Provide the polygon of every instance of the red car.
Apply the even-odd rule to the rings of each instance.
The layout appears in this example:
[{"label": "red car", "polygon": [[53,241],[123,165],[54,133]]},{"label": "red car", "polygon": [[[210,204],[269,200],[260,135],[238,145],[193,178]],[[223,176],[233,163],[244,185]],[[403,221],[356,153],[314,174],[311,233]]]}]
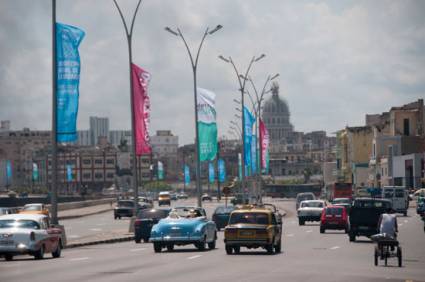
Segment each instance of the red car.
[{"label": "red car", "polygon": [[320,225],[320,233],[324,233],[326,229],[343,230],[347,233],[349,228],[348,222],[348,218],[347,213],[345,207],[341,206],[328,206],[323,209],[321,216]]}]

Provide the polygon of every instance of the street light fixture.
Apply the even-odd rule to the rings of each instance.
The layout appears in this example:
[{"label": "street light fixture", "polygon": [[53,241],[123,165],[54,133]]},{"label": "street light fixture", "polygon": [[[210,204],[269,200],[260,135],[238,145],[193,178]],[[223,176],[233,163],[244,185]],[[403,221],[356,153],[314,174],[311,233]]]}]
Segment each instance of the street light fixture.
[{"label": "street light fixture", "polygon": [[[235,72],[239,85],[239,89],[241,93],[241,103],[242,113],[241,117],[242,123],[242,135],[241,133],[242,141],[242,152],[241,157],[242,165],[242,169],[241,186],[243,190],[245,192],[246,185],[245,182],[245,126],[244,103],[244,91],[247,79],[248,75],[253,63],[259,61],[265,57],[265,54],[261,54],[261,55],[257,57],[253,56],[242,78],[239,76],[241,75],[231,57],[225,58],[224,56],[220,55],[217,57],[227,63],[231,64]],[[244,193],[245,199],[246,202],[246,194]]]},{"label": "street light fixture", "polygon": [[221,29],[223,25],[218,25],[213,29],[211,30],[207,27],[200,42],[195,59],[193,58],[192,54],[183,34],[178,27],[176,32],[169,27],[165,27],[165,30],[170,33],[181,38],[184,44],[189,56],[191,64],[193,74],[194,96],[194,101],[195,123],[195,144],[196,166],[196,178],[197,198],[198,206],[200,207],[202,206],[201,195],[202,192],[201,187],[201,181],[200,177],[201,167],[200,157],[199,153],[200,149],[199,142],[199,130],[197,120],[198,122],[197,99],[197,68],[200,51],[202,47],[204,41],[207,35],[211,35]]}]

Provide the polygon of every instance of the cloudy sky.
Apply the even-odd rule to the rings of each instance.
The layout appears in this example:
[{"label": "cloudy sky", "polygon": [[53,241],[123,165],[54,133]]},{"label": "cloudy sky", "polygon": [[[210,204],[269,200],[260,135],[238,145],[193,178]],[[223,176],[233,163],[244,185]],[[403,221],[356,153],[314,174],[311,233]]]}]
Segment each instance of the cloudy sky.
[{"label": "cloudy sky", "polygon": [[[201,53],[198,71],[198,86],[212,90],[217,94],[217,106],[219,135],[227,135],[229,124],[235,113],[233,99],[239,97],[237,81],[230,65],[218,59],[217,55],[231,56],[241,70],[245,69],[251,57],[264,53],[268,56],[253,66],[251,74],[259,88],[264,82],[268,74],[279,73],[280,95],[287,100],[291,113],[291,121],[297,131],[326,130],[329,134],[347,125],[363,125],[365,113],[380,113],[394,106],[425,98],[425,1],[357,1],[209,0],[144,0],[134,27],[133,51],[135,63],[151,72],[152,78],[149,88],[152,106],[151,133],[159,129],[169,129],[180,138],[180,144],[190,143],[194,138],[193,81],[188,56],[180,39],[164,31],[165,26],[180,27],[194,51],[206,27],[214,27],[221,23],[223,29],[207,38]],[[0,0],[0,120],[11,120],[13,130],[28,127],[32,129],[51,129],[51,0]],[[111,129],[130,129],[128,62],[127,44],[121,20],[112,0],[57,0],[57,21],[79,27],[87,33],[79,48],[82,65],[78,129],[89,128],[89,116],[109,116]],[[138,0],[118,0],[128,19]]]}]

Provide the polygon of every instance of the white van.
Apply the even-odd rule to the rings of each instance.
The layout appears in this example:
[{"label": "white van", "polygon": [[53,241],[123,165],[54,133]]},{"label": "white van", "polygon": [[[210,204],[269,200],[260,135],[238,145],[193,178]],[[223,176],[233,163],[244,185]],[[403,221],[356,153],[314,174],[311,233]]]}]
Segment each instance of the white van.
[{"label": "white van", "polygon": [[399,213],[403,213],[405,217],[406,216],[409,205],[408,192],[406,188],[402,186],[385,186],[382,190],[382,198],[390,200],[392,202],[392,206],[395,211]]}]

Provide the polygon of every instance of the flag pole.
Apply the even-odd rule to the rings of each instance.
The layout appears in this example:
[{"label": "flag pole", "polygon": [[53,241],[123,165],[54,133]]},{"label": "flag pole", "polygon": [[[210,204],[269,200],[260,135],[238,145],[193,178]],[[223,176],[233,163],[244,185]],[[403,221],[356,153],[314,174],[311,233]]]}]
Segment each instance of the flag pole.
[{"label": "flag pole", "polygon": [[137,165],[136,146],[135,123],[134,103],[133,90],[132,64],[132,36],[135,19],[137,15],[138,10],[142,0],[139,0],[136,8],[134,12],[130,28],[130,31],[128,28],[123,15],[119,6],[115,0],[113,0],[116,7],[119,13],[125,29],[128,46],[129,60],[130,89],[131,118],[132,134],[132,155],[133,153],[132,162],[132,172],[134,200],[135,204],[134,206],[133,217],[136,216],[138,201],[138,179],[137,175],[138,171]]},{"label": "flag pole", "polygon": [[52,0],[52,179],[51,194],[50,198],[51,202],[51,220],[52,224],[58,224],[57,209],[57,85],[56,52],[56,0]]}]

